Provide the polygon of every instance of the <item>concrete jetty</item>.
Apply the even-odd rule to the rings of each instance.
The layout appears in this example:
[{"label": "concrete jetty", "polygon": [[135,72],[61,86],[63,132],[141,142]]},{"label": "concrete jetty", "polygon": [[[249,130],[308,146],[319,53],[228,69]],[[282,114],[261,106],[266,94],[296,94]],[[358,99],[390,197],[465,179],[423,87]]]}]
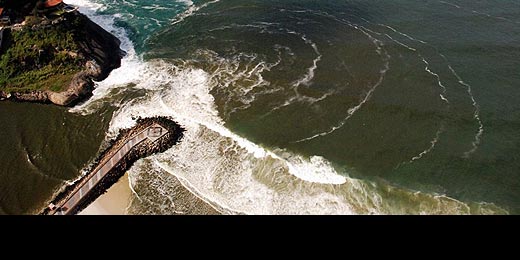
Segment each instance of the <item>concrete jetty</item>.
[{"label": "concrete jetty", "polygon": [[102,194],[122,176],[131,166],[136,160],[154,153],[163,152],[179,141],[182,136],[183,129],[173,121],[163,117],[139,119],[134,127],[130,129],[123,130],[118,137],[108,149],[103,152],[90,171],[78,180],[58,194],[41,213],[45,215],[67,215],[76,214],[92,202]]}]

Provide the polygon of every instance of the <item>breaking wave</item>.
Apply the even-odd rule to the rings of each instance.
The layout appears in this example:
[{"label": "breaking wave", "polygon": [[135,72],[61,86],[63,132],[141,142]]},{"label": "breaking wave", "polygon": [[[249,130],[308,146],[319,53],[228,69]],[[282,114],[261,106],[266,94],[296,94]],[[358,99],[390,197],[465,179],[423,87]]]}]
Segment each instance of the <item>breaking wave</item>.
[{"label": "breaking wave", "polygon": [[[114,16],[98,14],[105,6],[82,0],[71,0],[70,3],[80,6],[81,10],[96,22],[122,39],[122,48],[129,54],[123,59],[121,68],[114,70],[107,79],[97,84],[93,97],[80,106],[70,109],[72,113],[90,114],[105,106],[112,106],[116,108],[107,134],[107,138],[114,138],[120,129],[130,127],[135,124],[137,117],[169,116],[186,128],[185,136],[181,143],[161,154],[144,159],[149,164],[137,163],[130,172],[130,179],[144,181],[160,187],[162,179],[138,178],[143,172],[165,173],[175,176],[189,190],[221,212],[232,214],[452,214],[464,214],[504,211],[492,204],[478,203],[466,204],[443,195],[430,194],[398,188],[379,181],[352,179],[346,170],[336,166],[321,156],[304,157],[287,150],[274,147],[263,147],[229,130],[220,116],[211,92],[219,84],[225,84],[225,80],[236,81],[236,77],[246,77],[254,79],[250,87],[244,89],[244,96],[257,87],[269,85],[262,77],[262,73],[274,67],[277,63],[260,63],[241,72],[228,73],[233,64],[230,60],[215,60],[218,70],[205,71],[187,60],[163,60],[157,59],[145,61],[136,52],[132,42],[124,29],[115,25]],[[304,141],[328,134],[343,126],[350,117],[367,101],[382,82],[389,67],[390,56],[386,51],[382,42],[372,36],[362,28],[357,28],[372,41],[383,62],[379,78],[355,107],[350,108],[346,118],[330,130],[299,141]],[[304,76],[293,83],[294,87],[309,84],[322,57],[318,47],[305,35],[300,36],[315,51],[316,57]],[[187,10],[171,21],[177,23],[218,0],[197,6],[186,0]],[[438,132],[430,147],[413,159],[417,160],[434,148],[439,136]],[[172,191],[166,188],[156,190],[161,198],[172,196]],[[172,213],[160,203],[174,203],[169,200],[156,201],[158,208],[165,208],[164,214]],[[290,48],[279,45],[279,50],[290,53]],[[135,196],[142,198],[146,196],[133,189]],[[134,186],[136,181],[131,181],[130,185]]]}]

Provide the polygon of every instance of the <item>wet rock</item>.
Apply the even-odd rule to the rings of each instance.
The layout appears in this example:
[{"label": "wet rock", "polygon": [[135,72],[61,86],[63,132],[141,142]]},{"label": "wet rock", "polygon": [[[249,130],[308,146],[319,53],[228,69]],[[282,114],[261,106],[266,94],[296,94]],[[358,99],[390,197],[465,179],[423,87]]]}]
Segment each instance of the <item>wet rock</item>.
[{"label": "wet rock", "polygon": [[[100,181],[88,194],[84,196],[78,204],[71,210],[70,214],[76,214],[85,208],[105,192],[122,177],[129,168],[138,160],[156,153],[164,152],[176,144],[182,139],[184,130],[180,125],[166,117],[154,117],[152,118],[141,118],[137,120],[137,124],[133,128],[121,130],[117,138],[110,142],[109,146],[100,155],[84,174],[71,185],[62,187],[48,204],[56,205],[60,205],[67,200],[67,198],[86,183],[91,175],[95,173],[94,170],[102,163],[108,160],[132,137],[154,124],[159,124],[169,132],[153,142],[146,140],[133,147]],[[45,215],[51,213],[47,206],[39,213]]]}]

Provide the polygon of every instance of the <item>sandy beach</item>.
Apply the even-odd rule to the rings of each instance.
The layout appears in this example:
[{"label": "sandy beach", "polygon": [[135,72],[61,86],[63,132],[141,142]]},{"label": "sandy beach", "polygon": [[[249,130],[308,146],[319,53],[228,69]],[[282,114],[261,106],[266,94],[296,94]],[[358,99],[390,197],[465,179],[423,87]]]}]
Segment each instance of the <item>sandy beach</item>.
[{"label": "sandy beach", "polygon": [[[155,215],[159,214],[186,215],[219,215],[220,213],[208,204],[193,194],[181,184],[177,178],[173,176],[165,175],[171,178],[172,200],[172,204],[162,205],[169,210],[162,211],[158,205],[152,204],[147,204],[148,200],[142,201],[137,200],[131,201],[133,195],[129,185],[128,172],[121,179],[90,205],[77,215],[133,215],[150,214]],[[157,197],[151,201],[162,201],[163,197]],[[154,194],[155,193],[144,190],[142,192]],[[163,173],[150,173],[153,174],[165,174]]]},{"label": "sandy beach", "polygon": [[128,206],[130,202],[131,194],[131,190],[129,186],[128,172],[118,181],[118,182],[108,189],[106,193],[101,196],[90,205],[77,215],[124,215]]}]

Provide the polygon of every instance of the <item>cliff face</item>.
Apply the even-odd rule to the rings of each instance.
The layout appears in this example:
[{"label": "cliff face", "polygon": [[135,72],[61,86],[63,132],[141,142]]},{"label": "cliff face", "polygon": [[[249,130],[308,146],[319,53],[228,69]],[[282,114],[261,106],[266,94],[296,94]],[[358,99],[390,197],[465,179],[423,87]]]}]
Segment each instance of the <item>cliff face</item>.
[{"label": "cliff face", "polygon": [[100,72],[94,76],[94,80],[100,81],[105,79],[113,69],[120,67],[121,63],[121,58],[126,54],[120,48],[120,40],[90,20],[85,16],[78,13],[78,15],[82,16],[85,20],[84,28],[85,32],[85,37],[84,41],[79,42],[80,48],[85,52],[87,56],[95,60],[100,67]]},{"label": "cliff face", "polygon": [[83,15],[78,13],[84,20],[84,36],[83,40],[78,42],[79,47],[85,56],[90,59],[85,65],[85,69],[74,76],[67,89],[61,92],[48,92],[48,97],[49,101],[55,104],[67,106],[72,105],[85,98],[90,96],[94,88],[94,84],[93,80],[97,81],[101,81],[107,78],[112,70],[120,67],[121,63],[121,59],[124,55],[124,51],[120,50],[120,40]]},{"label": "cliff face", "polygon": [[[120,41],[114,36],[93,22],[84,15],[77,12],[66,14],[52,23],[47,20],[42,20],[26,26],[19,32],[10,33],[23,33],[30,35],[17,42],[11,37],[5,42],[2,52],[3,60],[4,67],[10,66],[9,64],[20,62],[25,66],[25,70],[2,73],[7,78],[2,80],[4,87],[0,82],[0,100],[6,100],[52,103],[63,106],[70,106],[90,96],[94,88],[94,81],[100,81],[105,79],[113,69],[120,67],[121,59],[125,53],[120,48]],[[24,49],[37,48],[37,57],[29,58],[31,53],[17,57],[9,53],[9,48],[15,48],[19,45],[27,42],[27,37],[36,37],[35,42],[40,42],[35,35],[45,34],[45,30],[52,30],[58,28],[68,37],[55,37],[60,41],[67,41],[67,44],[55,45],[35,46],[38,44],[30,44]],[[1,73],[9,69],[0,67]]]}]

